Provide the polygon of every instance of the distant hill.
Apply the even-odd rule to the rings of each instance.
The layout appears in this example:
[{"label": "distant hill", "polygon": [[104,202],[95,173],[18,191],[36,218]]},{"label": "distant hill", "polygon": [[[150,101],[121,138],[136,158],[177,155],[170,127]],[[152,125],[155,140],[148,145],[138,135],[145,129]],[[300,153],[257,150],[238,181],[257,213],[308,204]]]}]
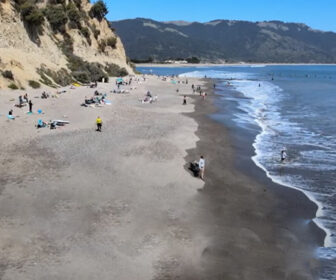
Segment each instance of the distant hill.
[{"label": "distant hill", "polygon": [[234,62],[289,63],[336,63],[336,33],[315,30],[303,24],[293,23],[286,23],[278,21],[260,22],[217,20],[205,23],[180,21],[172,22],[160,22],[149,19],[138,18],[134,19],[111,22],[111,24],[123,41],[127,54],[131,59],[144,60],[150,57],[158,61],[178,58],[199,57],[202,61],[213,62]]}]

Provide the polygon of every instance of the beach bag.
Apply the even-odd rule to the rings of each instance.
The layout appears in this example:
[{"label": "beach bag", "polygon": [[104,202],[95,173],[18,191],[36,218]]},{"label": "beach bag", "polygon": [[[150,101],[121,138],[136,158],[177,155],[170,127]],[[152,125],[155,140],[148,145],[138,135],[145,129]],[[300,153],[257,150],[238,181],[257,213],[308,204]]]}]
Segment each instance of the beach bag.
[{"label": "beach bag", "polygon": [[195,163],[191,162],[189,168],[189,170],[193,173],[195,177],[199,177],[200,170],[198,164],[199,163]]}]

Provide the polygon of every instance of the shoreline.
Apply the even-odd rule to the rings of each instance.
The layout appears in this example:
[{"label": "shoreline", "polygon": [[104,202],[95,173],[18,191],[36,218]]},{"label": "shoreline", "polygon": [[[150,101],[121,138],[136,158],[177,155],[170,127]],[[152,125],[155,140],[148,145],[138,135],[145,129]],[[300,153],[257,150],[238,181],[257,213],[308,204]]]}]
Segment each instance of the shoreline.
[{"label": "shoreline", "polygon": [[316,63],[225,63],[221,64],[211,63],[189,64],[167,64],[157,63],[159,64],[151,63],[140,63],[135,65],[137,66],[135,67],[147,67],[156,68],[154,67],[161,68],[178,68],[199,67],[230,67],[232,66],[237,67],[242,66],[240,67],[253,66],[257,67],[268,66],[335,66],[336,64]]},{"label": "shoreline", "polygon": [[[195,112],[190,114],[198,123],[199,127],[197,134],[200,139],[195,150],[188,151],[187,161],[193,159],[202,148],[210,154],[210,162],[207,166],[205,185],[201,193],[209,198],[212,205],[223,208],[226,200],[220,198],[227,195],[227,190],[218,190],[218,186],[224,183],[226,177],[212,172],[209,169],[223,170],[230,169],[241,176],[241,172],[247,175],[247,181],[255,181],[254,187],[265,194],[272,203],[265,203],[266,210],[278,217],[270,222],[274,231],[280,231],[284,228],[289,231],[293,242],[288,249],[288,254],[285,253],[283,257],[288,261],[296,262],[296,267],[301,267],[302,271],[295,274],[295,277],[309,277],[304,263],[308,263],[315,264],[310,267],[310,274],[315,280],[318,276],[319,265],[315,255],[315,250],[324,243],[325,232],[313,220],[315,216],[317,205],[306,196],[302,191],[287,187],[273,182],[266,175],[263,170],[254,163],[252,159],[253,155],[253,147],[248,147],[247,150],[238,152],[234,146],[233,140],[228,130],[225,126],[210,118],[210,115],[218,111],[215,103],[216,97],[214,93],[210,93],[209,100],[205,110],[201,101],[196,101]],[[232,166],[228,168],[227,163],[223,163],[223,157],[220,153],[225,153],[225,161],[229,160],[233,162],[238,157],[244,157],[244,166],[236,167]],[[273,237],[268,237],[268,239],[273,239],[273,242],[286,244],[288,236],[278,236],[275,232]],[[291,256],[294,250],[303,256],[301,260],[293,260]],[[285,263],[281,269],[278,269],[279,279],[282,277],[281,270],[288,271]],[[255,234],[258,230],[252,222],[248,226]],[[265,279],[261,276],[264,271],[260,271],[258,277],[251,276],[249,279]],[[268,246],[271,248],[261,250],[261,255],[265,254],[268,250],[272,251],[272,246]],[[204,143],[213,143],[213,146],[221,147],[218,149],[208,146]],[[302,220],[312,221],[312,223],[302,224]],[[278,279],[276,275],[272,274],[269,279]],[[207,92],[211,92],[212,87],[208,86]],[[265,259],[265,263],[272,263],[272,261]],[[216,258],[222,258],[221,254],[217,254]],[[214,160],[220,167],[214,166]],[[241,266],[246,265],[242,259]],[[247,210],[253,213],[254,208]],[[220,266],[216,269],[223,272]],[[212,83],[210,78],[207,83]],[[222,134],[217,131],[222,129]],[[259,234],[259,238],[265,237]],[[268,258],[273,259],[272,254]],[[245,259],[242,255],[238,257]],[[282,263],[278,259],[277,262]],[[210,171],[211,175],[207,174]],[[278,250],[273,248],[274,251]]]}]

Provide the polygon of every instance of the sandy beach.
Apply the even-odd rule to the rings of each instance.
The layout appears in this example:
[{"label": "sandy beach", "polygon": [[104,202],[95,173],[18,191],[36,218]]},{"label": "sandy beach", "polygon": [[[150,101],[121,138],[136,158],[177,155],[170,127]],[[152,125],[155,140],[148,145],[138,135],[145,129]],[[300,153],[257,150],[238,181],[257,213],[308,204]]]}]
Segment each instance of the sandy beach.
[{"label": "sandy beach", "polygon": [[[57,98],[39,99],[42,89],[27,91],[33,102],[33,115],[27,115],[27,107],[14,109],[15,121],[7,120],[7,113],[17,100],[20,92],[2,91],[0,95],[1,162],[0,193],[0,278],[4,280],[15,279],[125,279],[259,279],[317,279],[319,265],[314,256],[314,250],[321,242],[323,235],[313,224],[303,222],[314,217],[316,208],[302,193],[278,187],[265,178],[260,169],[248,166],[249,176],[234,165],[236,156],[234,146],[225,128],[211,120],[207,115],[215,111],[211,81],[189,79],[189,84],[174,84],[148,75],[145,80],[122,87],[130,92],[118,95],[110,92],[116,88],[114,78],[107,84],[99,84],[97,90],[106,94],[112,105],[94,108],[80,107],[81,103],[96,90],[85,87],[68,89]],[[198,159],[202,153],[206,159],[206,182],[192,176],[187,167],[189,162]],[[68,125],[53,130],[35,127],[38,119],[46,121],[57,119],[69,121]],[[191,84],[201,85],[209,95],[204,101],[191,91]],[[148,90],[159,99],[151,104],[140,103]],[[103,133],[95,132],[95,120],[99,115],[103,121]],[[187,95],[188,105],[182,106],[183,95]],[[45,113],[40,115],[36,113],[39,108]],[[48,90],[52,95],[56,90]]]}]

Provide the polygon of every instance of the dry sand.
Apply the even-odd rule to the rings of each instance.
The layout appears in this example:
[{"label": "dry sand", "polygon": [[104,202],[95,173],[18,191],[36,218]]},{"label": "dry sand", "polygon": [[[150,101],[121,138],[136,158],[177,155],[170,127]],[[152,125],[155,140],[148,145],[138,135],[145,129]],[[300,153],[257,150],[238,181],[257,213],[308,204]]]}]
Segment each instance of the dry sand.
[{"label": "dry sand", "polygon": [[[95,90],[86,88],[69,89],[58,98],[45,100],[33,98],[34,110],[43,109],[43,120],[64,119],[70,121],[70,125],[54,130],[45,128],[37,130],[34,126],[40,115],[27,116],[26,109],[14,109],[14,115],[21,115],[14,121],[8,121],[5,116],[14,102],[9,100],[13,97],[17,100],[18,92],[2,92],[0,96],[1,161],[0,198],[0,280],[52,279],[116,279],[120,280],[143,279],[247,279],[314,279],[318,265],[312,256],[311,236],[306,234],[306,230],[292,225],[293,220],[285,220],[291,214],[298,214],[272,192],[265,191],[265,185],[241,173],[232,164],[234,156],[232,146],[225,130],[206,119],[205,115],[213,111],[211,98],[201,101],[200,97],[188,98],[188,106],[182,106],[182,94],[191,94],[191,83],[204,85],[203,81],[189,79],[189,84],[174,85],[150,76],[146,82],[131,85],[138,88],[127,94],[110,94],[115,84],[100,84],[97,90],[106,92],[113,105],[100,108],[79,107],[85,96],[91,96]],[[186,162],[196,159],[203,153],[207,159],[206,184],[187,172]],[[142,104],[137,100],[146,94],[148,89],[160,99],[154,104]],[[95,118],[99,115],[103,120],[103,133],[95,132]],[[42,90],[28,92],[30,97],[39,96]],[[294,199],[305,201],[293,193]]]},{"label": "dry sand", "polygon": [[[194,215],[193,200],[204,183],[184,170],[186,150],[195,147],[197,122],[181,113],[193,111],[194,105],[182,106],[182,97],[175,92],[178,86],[181,92],[191,93],[190,85],[175,85],[152,78],[140,84],[133,83],[132,87],[138,87],[129,94],[107,94],[113,105],[100,108],[79,107],[85,96],[91,96],[95,89],[81,88],[69,90],[58,98],[43,99],[33,98],[35,113],[38,108],[44,111],[43,120],[62,119],[70,121],[69,125],[53,130],[47,128],[37,129],[33,126],[41,115],[35,114],[31,116],[26,114],[27,108],[14,109],[14,115],[19,115],[15,121],[7,121],[6,114],[14,102],[9,99],[18,96],[20,92],[2,92],[0,98],[1,162],[0,231],[0,279],[152,279],[166,273],[182,261],[190,265],[197,263],[203,247],[204,238],[201,233],[194,230],[192,222]],[[146,94],[147,90],[158,96],[159,102],[151,104],[142,104],[137,100]],[[102,134],[95,131],[95,119],[99,115],[104,121]],[[103,84],[98,86],[98,91],[107,92],[115,88],[113,80],[110,85]],[[29,91],[29,97],[39,96],[42,90]]]}]

